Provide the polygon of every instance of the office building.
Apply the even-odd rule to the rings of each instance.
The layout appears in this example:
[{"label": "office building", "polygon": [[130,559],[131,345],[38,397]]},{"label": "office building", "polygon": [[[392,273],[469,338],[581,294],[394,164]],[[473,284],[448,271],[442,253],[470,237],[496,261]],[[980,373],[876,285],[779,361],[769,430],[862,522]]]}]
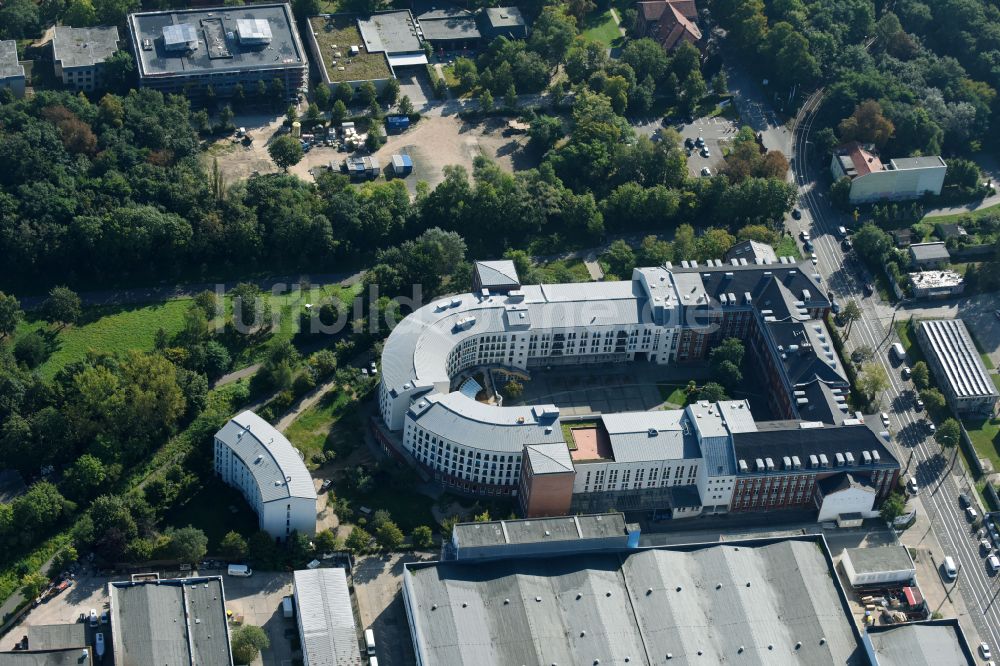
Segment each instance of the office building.
[{"label": "office building", "polygon": [[217,96],[231,96],[239,84],[247,97],[256,95],[262,84],[269,95],[282,93],[286,100],[293,100],[307,87],[308,61],[289,4],[275,4],[180,9],[135,13],[128,17],[131,44],[135,54],[140,86],[165,92],[183,94],[196,99],[204,96],[209,86]]},{"label": "office building", "polygon": [[872,148],[853,141],[837,148],[833,154],[830,168],[834,179],[846,177],[851,181],[849,200],[851,204],[918,199],[926,194],[939,195],[943,186],[947,165],[940,156],[899,158],[883,163]]},{"label": "office building", "polygon": [[104,63],[114,53],[118,50],[119,36],[116,26],[103,26],[84,28],[77,28],[66,26],[54,26],[52,39],[53,59],[55,75],[68,88],[88,92],[100,89],[103,85]]},{"label": "office building", "polygon": [[18,60],[16,40],[5,40],[0,42],[0,88],[9,88],[16,98],[24,97],[25,91],[26,79],[23,65]]},{"label": "office building", "polygon": [[315,534],[316,518],[316,493],[312,478],[303,461],[301,455],[279,431],[251,411],[245,411],[232,419],[214,435],[215,471],[225,483],[238,489],[258,515],[260,528],[275,538],[284,541],[294,532],[311,536]]},{"label": "office building", "polygon": [[928,320],[916,322],[917,338],[938,383],[952,408],[961,414],[992,414],[1000,396],[962,319],[946,320]]}]

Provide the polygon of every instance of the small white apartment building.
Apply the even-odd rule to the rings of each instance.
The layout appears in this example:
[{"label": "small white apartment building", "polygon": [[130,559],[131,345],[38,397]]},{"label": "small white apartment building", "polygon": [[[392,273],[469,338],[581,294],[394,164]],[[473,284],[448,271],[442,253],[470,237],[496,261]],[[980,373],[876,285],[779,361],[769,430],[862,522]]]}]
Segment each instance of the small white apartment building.
[{"label": "small white apartment building", "polygon": [[260,528],[279,540],[286,540],[294,531],[311,536],[315,534],[317,497],[312,479],[299,453],[281,433],[249,409],[232,419],[215,434],[215,472],[229,485],[239,490],[258,515]]}]

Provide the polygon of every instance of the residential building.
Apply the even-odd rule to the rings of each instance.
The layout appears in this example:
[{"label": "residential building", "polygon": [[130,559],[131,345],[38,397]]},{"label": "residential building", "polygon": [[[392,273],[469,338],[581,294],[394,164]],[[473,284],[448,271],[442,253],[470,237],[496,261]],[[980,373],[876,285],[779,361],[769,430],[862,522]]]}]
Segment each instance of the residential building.
[{"label": "residential building", "polygon": [[260,528],[279,540],[285,541],[295,532],[310,536],[315,535],[316,517],[316,493],[314,484],[300,454],[280,432],[253,412],[246,411],[232,418],[215,436],[215,471],[225,483],[238,489],[258,515]]},{"label": "residential building", "polygon": [[216,575],[178,579],[109,582],[108,590],[114,662],[115,666],[148,666],[152,664],[197,664],[201,666],[233,666],[233,657],[231,652],[225,596],[221,577]]},{"label": "residential building", "polygon": [[519,8],[515,6],[506,6],[502,7],[488,7],[480,10],[478,23],[481,35],[487,40],[492,40],[502,36],[508,39],[527,39],[529,32],[528,24]]},{"label": "residential building", "polygon": [[936,242],[918,243],[909,246],[910,259],[912,264],[922,270],[942,268],[950,262],[951,258],[945,243],[940,241]]},{"label": "residential building", "polygon": [[403,570],[403,599],[418,666],[537,664],[720,663],[741,662],[782,666],[795,664],[865,666],[861,635],[822,535],[703,544],[490,560],[406,563]]},{"label": "residential building", "polygon": [[773,248],[767,244],[752,240],[746,240],[737,243],[726,252],[724,259],[727,262],[733,259],[741,260],[745,259],[748,263],[761,264],[774,264],[778,263],[778,258]]},{"label": "residential building", "polygon": [[497,293],[508,293],[520,288],[520,279],[513,261],[507,260],[498,260],[496,261],[476,261],[474,265],[473,282],[473,292],[480,292],[484,289]]},{"label": "residential building", "polygon": [[361,659],[357,632],[345,568],[324,568],[297,570],[293,573],[295,609],[304,666],[361,665]]},{"label": "residential building", "polygon": [[966,238],[968,234],[966,230],[961,224],[955,223],[939,223],[935,225],[935,232],[939,238],[945,241],[953,238],[962,239]]},{"label": "residential building", "polygon": [[103,84],[104,63],[112,54],[118,50],[119,38],[117,27],[107,26],[80,28],[56,25],[53,29],[52,44],[55,76],[61,80],[65,86],[77,90],[88,92],[100,89]]},{"label": "residential building", "polygon": [[870,666],[940,666],[944,664],[959,666],[974,666],[980,663],[978,658],[973,652],[957,619],[952,618],[899,624],[870,626],[862,636],[864,649]]},{"label": "residential building", "polygon": [[454,525],[450,541],[446,542],[442,558],[448,560],[479,560],[572,553],[614,551],[638,547],[639,527],[626,525],[623,513],[603,513],[527,519],[461,523]]},{"label": "residential building", "polygon": [[871,147],[852,141],[835,149],[831,163],[831,172],[835,180],[844,177],[851,179],[849,199],[851,204],[917,199],[927,194],[939,195],[943,186],[947,165],[940,156],[931,156],[893,159],[884,164]]},{"label": "residential building", "polygon": [[435,51],[459,51],[476,48],[479,44],[481,37],[475,14],[468,10],[452,4],[440,5],[436,3],[431,5],[421,4],[419,10],[415,4],[414,11],[419,31],[425,41],[429,42]]},{"label": "residential building", "polygon": [[669,52],[684,42],[695,44],[703,37],[697,25],[698,14],[695,0],[648,0],[637,2],[637,16],[636,31],[639,36],[650,38],[659,43]]},{"label": "residential building", "polygon": [[1000,396],[962,319],[946,320],[926,320],[917,322],[917,338],[932,370],[949,403],[956,412],[963,414],[992,414]]},{"label": "residential building", "polygon": [[380,93],[391,78],[396,78],[396,71],[401,68],[424,67],[428,63],[418,25],[409,10],[393,10],[360,17],[352,14],[325,14],[308,18],[310,30],[307,35],[308,43],[324,83],[334,89],[345,82],[357,93],[364,82],[371,82]]},{"label": "residential building", "polygon": [[286,100],[294,100],[307,86],[308,60],[289,4],[274,4],[164,10],[130,14],[128,20],[131,44],[135,54],[140,86],[200,99],[211,89],[214,94],[223,97],[231,96],[241,86],[246,97],[255,96],[260,84],[265,84],[268,95],[282,94]]},{"label": "residential building", "polygon": [[[674,518],[723,511],[754,511],[790,507],[816,509],[824,516],[851,513],[872,515],[898,472],[899,465],[870,429],[848,412],[846,397],[850,387],[821,317],[830,309],[817,277],[790,260],[753,265],[735,257],[729,262],[682,262],[682,267],[637,268],[631,281],[521,286],[512,262],[477,262],[474,275],[475,293],[445,298],[417,310],[397,325],[384,346],[379,401],[381,418],[372,429],[386,450],[450,490],[468,494],[517,496],[524,516],[543,516],[617,509],[660,513]],[[468,387],[473,369],[484,367],[524,379],[557,365],[636,362],[662,364],[703,359],[711,346],[732,335],[747,341],[748,354],[766,383],[773,410],[784,421],[756,423],[746,402],[699,403],[682,410],[604,414],[586,429],[563,423],[555,405],[504,406],[475,400],[482,386]]]},{"label": "residential building", "polygon": [[18,59],[16,40],[5,40],[0,42],[0,88],[9,88],[16,98],[24,97],[26,81],[24,68]]},{"label": "residential building", "polygon": [[908,274],[911,284],[914,297],[919,298],[946,298],[962,294],[964,290],[964,276],[954,271],[948,270],[933,270],[912,273]]},{"label": "residential building", "polygon": [[841,563],[852,587],[875,586],[908,585],[915,580],[916,573],[915,566],[907,548],[901,545],[885,545],[865,548],[850,548],[844,549]]}]

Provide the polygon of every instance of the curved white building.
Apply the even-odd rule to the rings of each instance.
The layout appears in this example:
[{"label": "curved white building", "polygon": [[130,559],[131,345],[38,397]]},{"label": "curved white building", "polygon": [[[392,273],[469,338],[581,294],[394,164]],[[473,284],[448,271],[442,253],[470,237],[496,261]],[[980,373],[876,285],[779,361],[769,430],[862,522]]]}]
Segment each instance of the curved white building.
[{"label": "curved white building", "polygon": [[313,481],[299,453],[281,433],[249,409],[233,418],[214,435],[215,472],[229,485],[238,489],[258,515],[260,528],[280,540],[286,540],[294,531],[311,536],[315,534],[317,498]]}]

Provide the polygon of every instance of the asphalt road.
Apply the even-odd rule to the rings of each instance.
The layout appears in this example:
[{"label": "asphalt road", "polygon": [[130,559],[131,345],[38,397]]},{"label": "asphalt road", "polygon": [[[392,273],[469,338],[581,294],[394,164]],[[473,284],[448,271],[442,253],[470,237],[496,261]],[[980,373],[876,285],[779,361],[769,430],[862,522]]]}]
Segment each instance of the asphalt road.
[{"label": "asphalt road", "polygon": [[908,473],[914,473],[922,490],[919,499],[943,548],[954,557],[960,568],[957,584],[973,621],[975,632],[968,631],[972,642],[976,633],[995,648],[1000,646],[1000,611],[998,579],[988,573],[974,535],[957,501],[958,493],[969,488],[961,460],[953,460],[953,452],[944,453],[922,423],[925,414],[915,412],[910,392],[915,387],[902,379],[898,366],[890,362],[887,350],[898,339],[891,325],[894,314],[893,307],[881,301],[877,294],[867,298],[863,296],[862,285],[870,277],[854,258],[845,258],[834,230],[847,221],[846,216],[834,211],[816,185],[822,166],[814,163],[816,155],[810,155],[809,135],[817,98],[810,98],[796,128],[794,150],[794,173],[804,214],[801,221],[789,221],[794,234],[806,229],[812,234],[818,258],[818,269],[839,302],[854,299],[862,306],[863,316],[855,325],[847,344],[848,350],[865,343],[876,350],[876,362],[882,365],[888,374],[890,385],[883,407],[889,414],[893,436],[892,449]]}]

